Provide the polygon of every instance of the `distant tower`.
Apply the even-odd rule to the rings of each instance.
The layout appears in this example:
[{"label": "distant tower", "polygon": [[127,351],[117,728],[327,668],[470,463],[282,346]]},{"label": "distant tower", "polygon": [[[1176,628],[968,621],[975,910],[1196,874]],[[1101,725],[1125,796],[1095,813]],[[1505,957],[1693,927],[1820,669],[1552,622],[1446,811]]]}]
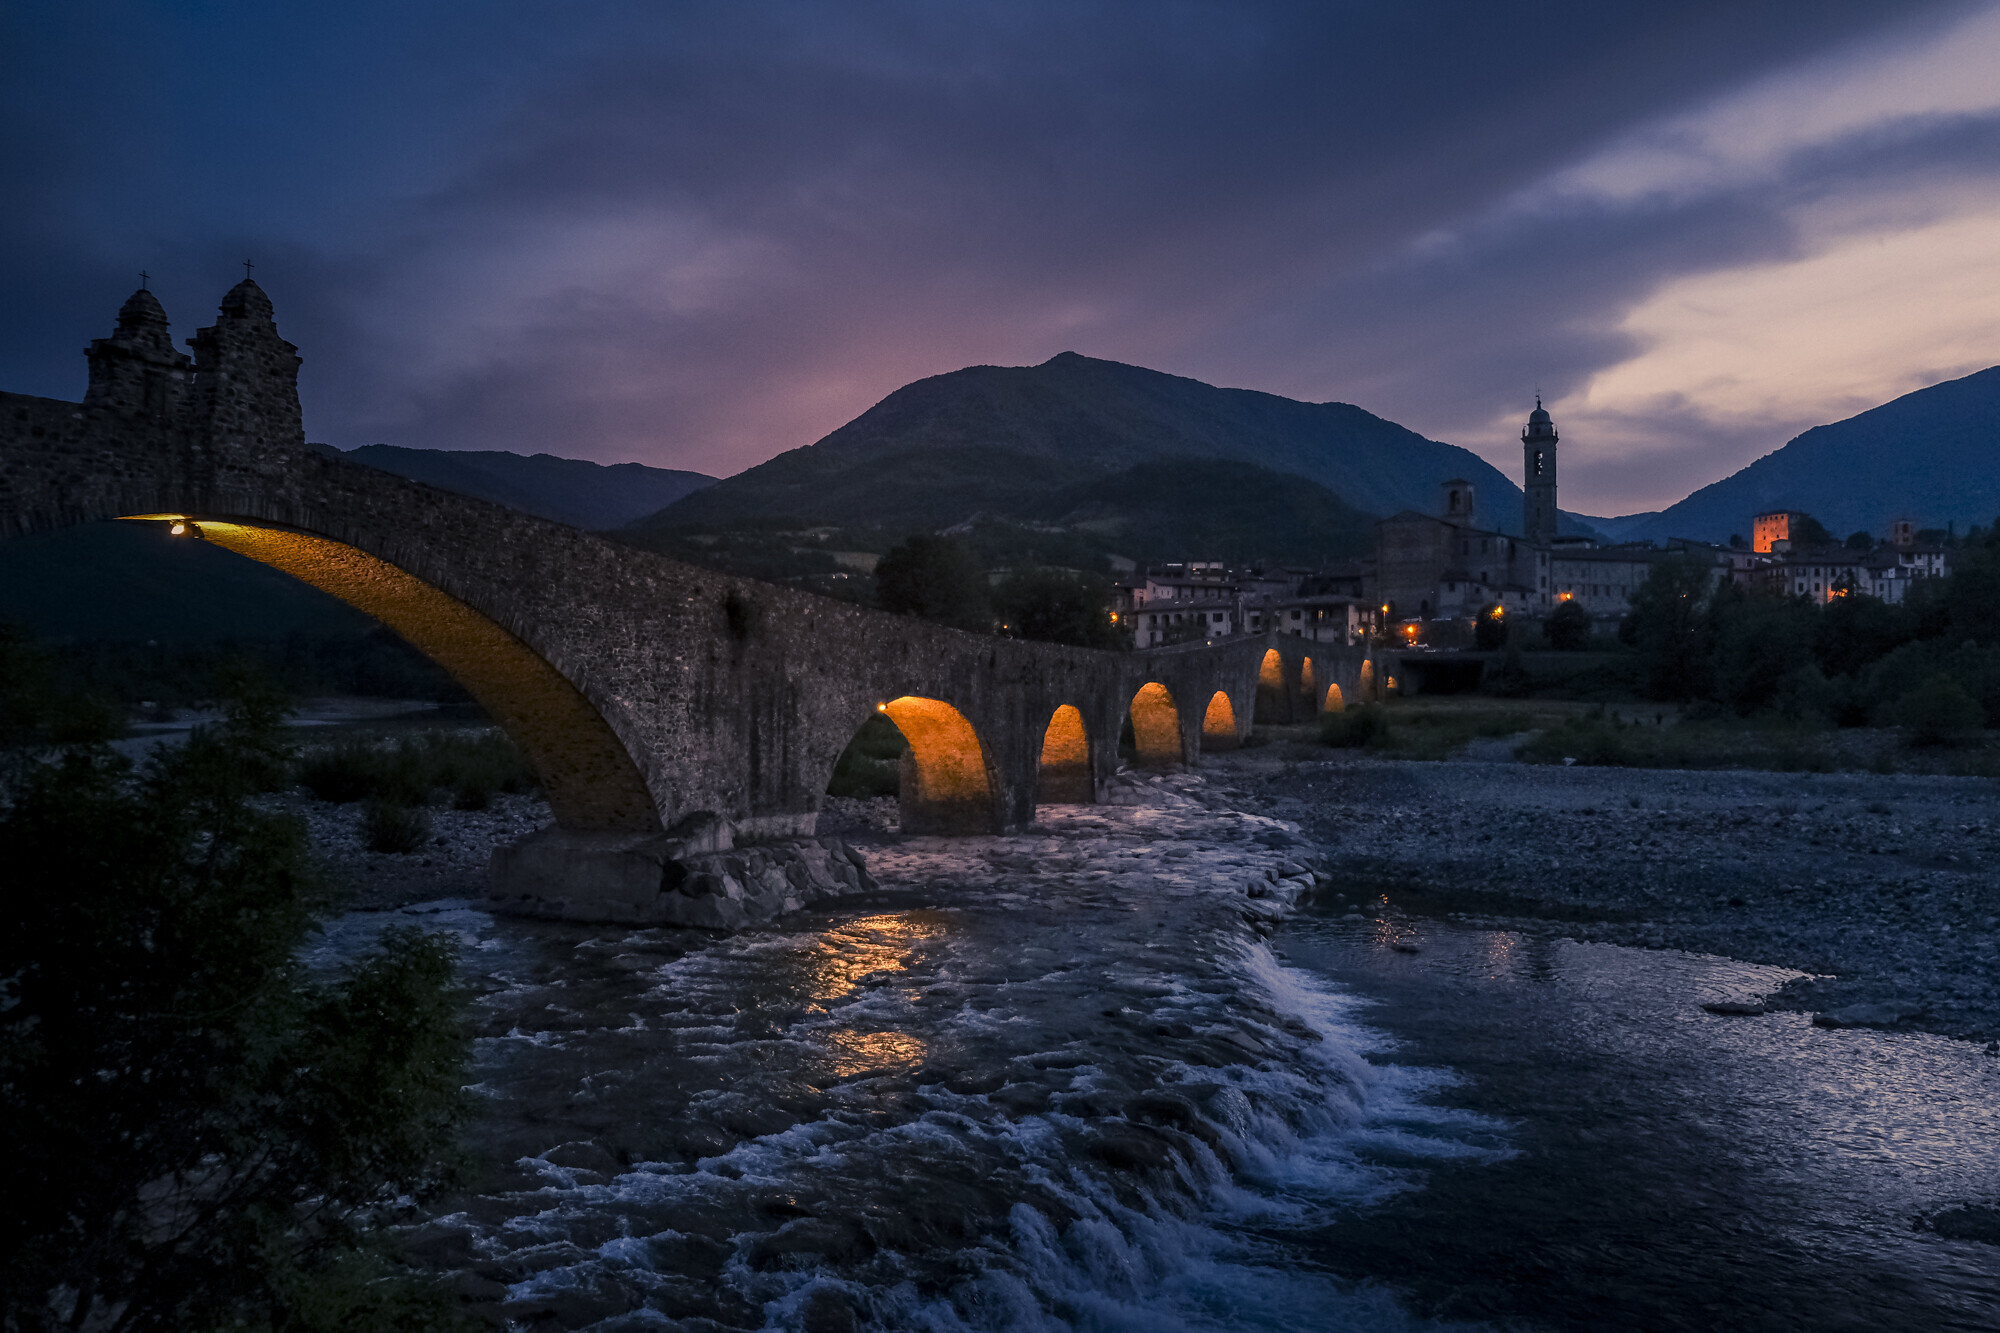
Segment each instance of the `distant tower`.
[{"label": "distant tower", "polygon": [[177,414],[188,376],[189,358],[173,348],[167,316],[156,297],[143,287],[127,299],[119,313],[117,327],[111,337],[94,340],[86,352],[90,369],[84,406],[126,416],[166,420]]},{"label": "distant tower", "polygon": [[1552,545],[1557,533],[1557,431],[1538,394],[1537,403],[1521,436],[1524,453],[1524,503],[1523,526],[1525,540],[1532,546],[1547,547]]},{"label": "distant tower", "polygon": [[1448,522],[1471,527],[1475,514],[1474,491],[1470,482],[1462,478],[1453,478],[1441,483],[1441,514]]}]

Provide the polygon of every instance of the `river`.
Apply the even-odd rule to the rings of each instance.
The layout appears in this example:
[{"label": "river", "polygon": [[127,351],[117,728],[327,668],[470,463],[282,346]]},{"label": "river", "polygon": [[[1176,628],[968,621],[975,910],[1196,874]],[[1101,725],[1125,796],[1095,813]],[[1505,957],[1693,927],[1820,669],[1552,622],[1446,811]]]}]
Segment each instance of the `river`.
[{"label": "river", "polygon": [[456,930],[477,996],[477,1183],[412,1234],[411,1249],[455,1273],[457,1288],[522,1329],[927,1329],[2000,1328],[2000,1247],[1954,1236],[1986,1215],[1944,1212],[1939,1230],[1914,1230],[1918,1217],[2000,1201],[2000,1062],[1942,1038],[1814,1030],[1793,1014],[1720,1019],[1699,1004],[1767,992],[1789,975],[1721,959],[1592,945],[1401,916],[1390,902],[1285,912],[1307,849],[1289,826],[1162,792],[1153,806],[1061,808],[1017,839],[913,840],[868,848],[883,896],[722,938],[671,930],[611,930],[497,919],[462,901],[343,918],[326,945],[339,956],[391,919]]}]

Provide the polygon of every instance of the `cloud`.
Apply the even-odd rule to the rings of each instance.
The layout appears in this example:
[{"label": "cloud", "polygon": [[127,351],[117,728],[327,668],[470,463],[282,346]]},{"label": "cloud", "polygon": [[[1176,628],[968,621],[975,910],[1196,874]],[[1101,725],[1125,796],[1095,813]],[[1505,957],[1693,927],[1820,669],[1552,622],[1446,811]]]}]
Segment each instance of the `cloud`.
[{"label": "cloud", "polygon": [[[1896,154],[1934,148],[1926,199],[1985,170],[1946,151],[1946,122],[1980,114],[1964,58],[1921,105],[1885,93],[1938,66],[1940,23],[1962,22],[1963,6],[1739,3],[1343,6],[1297,3],[938,3],[601,5],[584,26],[571,11],[520,1],[490,6],[357,5],[297,20],[220,7],[198,25],[138,24],[166,56],[131,86],[106,91],[79,74],[118,31],[47,20],[25,97],[74,134],[65,162],[115,142],[123,179],[24,159],[9,172],[45,186],[59,219],[31,234],[0,224],[37,271],[68,273],[175,252],[220,294],[234,255],[255,252],[287,333],[302,346],[311,433],[335,442],[511,448],[729,472],[824,434],[907,380],[979,362],[1033,363],[1066,348],[1301,397],[1353,401],[1437,436],[1505,452],[1536,381],[1562,400],[1624,364],[1668,366],[1685,333],[1650,305],[1685,278],[1795,262],[1830,246],[1835,208],[1883,198]],[[101,331],[123,290],[78,313],[76,280],[23,287],[38,338],[64,350]],[[1595,405],[1641,466],[1658,385]],[[1849,90],[1793,125],[1785,78]],[[0,341],[9,388],[56,363]],[[1748,439],[1740,403],[1713,418],[1721,437]],[[190,329],[215,294],[169,300]],[[1924,120],[1926,135],[1881,138],[1898,121]],[[79,114],[108,95],[118,115]]]}]

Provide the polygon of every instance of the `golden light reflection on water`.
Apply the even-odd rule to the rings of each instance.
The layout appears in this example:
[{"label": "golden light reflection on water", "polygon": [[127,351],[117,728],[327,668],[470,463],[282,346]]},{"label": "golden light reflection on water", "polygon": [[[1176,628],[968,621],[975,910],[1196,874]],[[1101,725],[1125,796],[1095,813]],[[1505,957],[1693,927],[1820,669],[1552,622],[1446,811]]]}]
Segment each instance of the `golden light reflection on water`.
[{"label": "golden light reflection on water", "polygon": [[906,970],[912,946],[943,933],[941,923],[909,914],[886,914],[851,921],[829,930],[813,945],[808,965],[808,982],[811,998],[822,1003],[837,1000],[855,991],[866,976]]},{"label": "golden light reflection on water", "polygon": [[869,1072],[891,1072],[914,1068],[922,1063],[927,1053],[927,1044],[911,1033],[896,1031],[865,1031],[843,1028],[824,1035],[832,1050],[832,1068],[837,1077],[846,1078]]}]

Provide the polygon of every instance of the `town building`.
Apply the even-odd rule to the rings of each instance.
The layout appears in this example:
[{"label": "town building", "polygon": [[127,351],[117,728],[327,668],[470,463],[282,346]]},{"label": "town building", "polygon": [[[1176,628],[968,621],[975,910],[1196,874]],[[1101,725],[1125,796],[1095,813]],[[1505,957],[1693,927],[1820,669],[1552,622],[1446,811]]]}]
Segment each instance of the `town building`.
[{"label": "town building", "polygon": [[1376,623],[1370,600],[1361,595],[1361,570],[1313,571],[1287,568],[1231,567],[1216,560],[1154,565],[1114,584],[1114,611],[1131,630],[1135,645],[1142,648],[1272,631],[1299,635],[1318,642],[1352,645],[1367,638]]}]

